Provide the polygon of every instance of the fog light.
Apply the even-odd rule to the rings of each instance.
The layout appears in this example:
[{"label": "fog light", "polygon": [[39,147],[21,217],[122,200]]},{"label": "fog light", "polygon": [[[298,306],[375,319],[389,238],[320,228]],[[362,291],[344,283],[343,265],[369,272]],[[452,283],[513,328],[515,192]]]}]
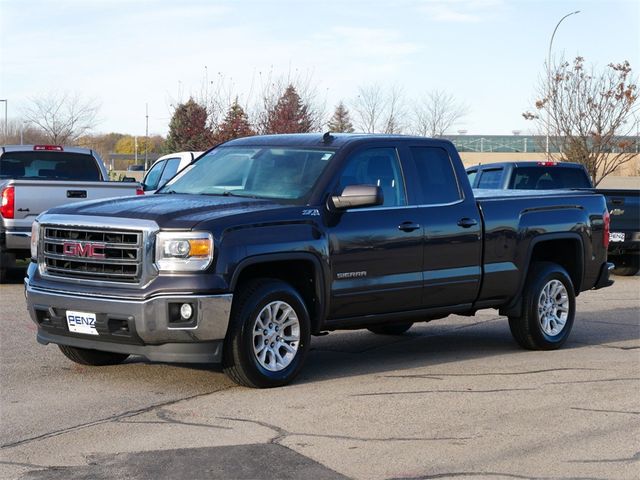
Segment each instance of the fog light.
[{"label": "fog light", "polygon": [[193,313],[193,308],[191,304],[186,303],[181,305],[180,310],[181,319],[188,320],[192,317]]}]

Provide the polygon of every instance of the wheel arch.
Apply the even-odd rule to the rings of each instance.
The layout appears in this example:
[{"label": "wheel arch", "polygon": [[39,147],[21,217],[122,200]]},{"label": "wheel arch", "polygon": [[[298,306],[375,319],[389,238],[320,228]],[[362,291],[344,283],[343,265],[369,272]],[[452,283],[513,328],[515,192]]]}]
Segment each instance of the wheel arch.
[{"label": "wheel arch", "polygon": [[510,303],[500,308],[500,315],[513,316],[521,315],[522,307],[522,296],[531,267],[536,262],[546,261],[558,264],[566,270],[572,282],[575,295],[579,295],[584,275],[584,245],[582,237],[578,233],[566,232],[567,233],[545,234],[533,238],[528,245],[526,259],[521,269],[522,273],[519,284],[513,299]]},{"label": "wheel arch", "polygon": [[302,252],[293,252],[289,253],[282,253],[259,255],[246,258],[237,265],[231,277],[230,287],[233,292],[243,283],[256,278],[273,278],[287,282],[297,290],[303,298],[307,307],[311,321],[312,333],[318,332],[322,327],[327,305],[323,271],[321,262],[314,254]]}]

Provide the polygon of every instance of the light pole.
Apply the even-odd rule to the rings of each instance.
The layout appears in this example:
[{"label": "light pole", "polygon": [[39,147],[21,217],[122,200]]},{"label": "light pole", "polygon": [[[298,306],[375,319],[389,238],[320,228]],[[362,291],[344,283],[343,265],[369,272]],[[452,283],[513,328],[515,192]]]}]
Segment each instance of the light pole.
[{"label": "light pole", "polygon": [[549,150],[550,128],[550,113],[551,93],[552,89],[551,82],[551,57],[553,41],[557,30],[560,25],[567,17],[580,13],[579,10],[567,14],[560,19],[556,25],[554,29],[549,43],[549,47],[547,61],[547,82],[548,80],[547,89],[547,112],[546,145],[546,153],[547,159],[549,156]]},{"label": "light pole", "polygon": [[4,132],[5,140],[4,138],[5,143],[8,142],[8,99],[0,99],[0,102],[4,102],[5,103],[4,128]]}]

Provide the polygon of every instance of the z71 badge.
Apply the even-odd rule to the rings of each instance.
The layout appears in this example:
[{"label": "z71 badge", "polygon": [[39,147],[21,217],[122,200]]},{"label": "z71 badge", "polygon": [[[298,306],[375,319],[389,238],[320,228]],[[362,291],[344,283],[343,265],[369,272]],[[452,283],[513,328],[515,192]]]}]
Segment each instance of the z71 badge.
[{"label": "z71 badge", "polygon": [[320,216],[319,210],[317,209],[304,209],[302,213],[303,216]]}]

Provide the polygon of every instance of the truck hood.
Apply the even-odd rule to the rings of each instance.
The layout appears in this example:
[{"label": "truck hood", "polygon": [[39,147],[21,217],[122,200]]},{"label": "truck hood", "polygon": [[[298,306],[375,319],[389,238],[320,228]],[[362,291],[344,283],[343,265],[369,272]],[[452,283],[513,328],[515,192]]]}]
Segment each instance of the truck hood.
[{"label": "truck hood", "polygon": [[130,197],[114,198],[103,200],[84,202],[54,208],[46,212],[51,214],[111,217],[153,220],[162,228],[177,228],[182,229],[195,227],[200,222],[227,216],[285,207],[285,205],[269,200],[224,196],[191,195],[177,194],[164,194]]}]

